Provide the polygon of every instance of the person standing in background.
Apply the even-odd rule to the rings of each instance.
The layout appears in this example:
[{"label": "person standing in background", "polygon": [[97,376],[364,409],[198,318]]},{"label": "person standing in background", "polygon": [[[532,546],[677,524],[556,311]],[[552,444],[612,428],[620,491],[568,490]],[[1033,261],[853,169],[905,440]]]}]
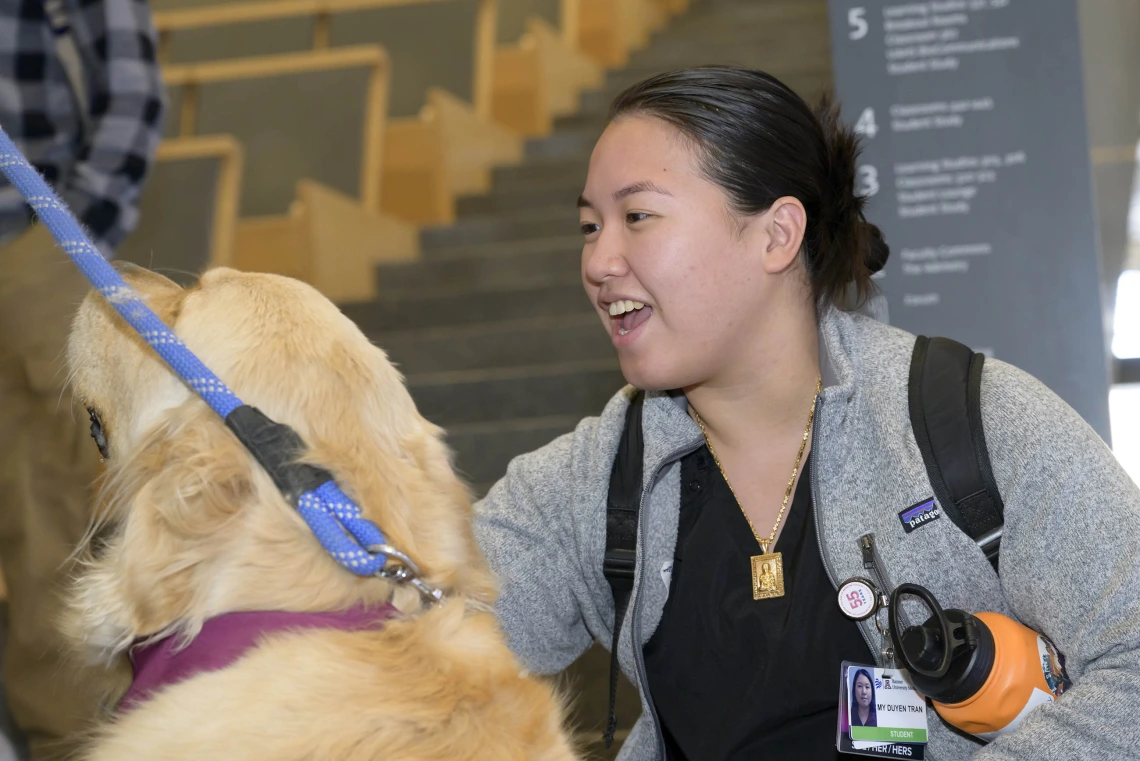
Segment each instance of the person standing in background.
[{"label": "person standing in background", "polygon": [[[67,561],[89,520],[89,488],[100,467],[88,440],[86,415],[66,391],[62,355],[72,315],[89,286],[11,184],[0,180],[0,431],[0,561],[8,597],[8,632],[3,661],[3,680],[11,713],[34,761],[61,758],[68,752],[67,735],[83,728],[98,706],[95,689],[81,684],[58,634],[59,592],[68,575]],[[71,209],[107,258],[138,223],[138,200],[161,137],[166,101],[156,53],[157,36],[146,0],[6,0],[0,4],[0,124]]]}]

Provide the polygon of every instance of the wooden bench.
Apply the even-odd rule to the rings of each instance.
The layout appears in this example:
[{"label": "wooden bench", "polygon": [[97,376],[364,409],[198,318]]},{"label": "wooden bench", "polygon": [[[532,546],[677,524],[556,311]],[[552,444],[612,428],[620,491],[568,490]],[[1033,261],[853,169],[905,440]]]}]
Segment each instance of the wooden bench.
[{"label": "wooden bench", "polygon": [[[405,260],[419,256],[417,228],[381,211],[381,191],[389,67],[386,52],[378,46],[360,46],[166,67],[163,74],[169,87],[181,94],[172,100],[181,138],[191,138],[203,124],[208,131],[230,130],[245,146],[245,167],[240,220],[236,223],[233,264],[240,268],[276,272],[302,278],[335,300],[369,299],[374,294],[374,265],[380,261]],[[305,107],[296,102],[302,95],[316,100]],[[283,93],[271,98],[275,81]],[[339,111],[319,112],[322,99],[327,107]]]},{"label": "wooden bench", "polygon": [[500,45],[514,43],[526,32],[528,23],[531,18],[540,18],[556,29],[561,25],[562,0],[499,0],[498,41]]},{"label": "wooden bench", "polygon": [[240,143],[230,134],[164,140],[157,149],[156,158],[141,195],[139,224],[119,247],[115,256],[161,272],[185,284],[210,266],[233,266],[235,233],[241,188],[244,152]]},{"label": "wooden bench", "polygon": [[545,136],[552,130],[554,118],[572,113],[577,110],[579,96],[582,91],[601,86],[605,69],[600,64],[568,44],[563,36],[544,17],[530,16],[525,23],[525,31],[516,44],[499,48],[496,59],[496,79],[492,112],[496,119],[526,136]]},{"label": "wooden bench", "polygon": [[688,7],[688,0],[562,0],[562,31],[568,43],[608,68],[617,68],[625,65],[631,52],[643,47],[647,42],[650,34],[663,26],[670,16],[684,12]]},{"label": "wooden bench", "polygon": [[[341,45],[385,36],[376,13],[410,12],[444,4],[473,6],[466,38],[472,43],[459,57],[470,60],[470,103],[463,98],[462,83],[452,81],[450,90],[435,83],[422,94],[423,104],[415,115],[403,115],[424,84],[412,77],[411,90],[397,98],[397,118],[389,118],[380,154],[378,185],[403,189],[403,193],[382,195],[379,209],[415,224],[439,224],[454,221],[456,196],[486,191],[492,168],[521,161],[522,138],[548,135],[554,118],[575,111],[581,91],[601,84],[604,62],[621,62],[673,13],[683,10],[688,0],[256,0],[160,10],[154,16],[160,35],[160,57],[168,63],[192,52],[178,49],[180,36],[209,35],[209,44],[198,43],[199,54],[220,56],[244,54],[269,40],[330,53]],[[247,197],[258,195],[262,174],[255,168],[245,192]],[[401,48],[401,60],[408,57],[406,35],[385,41]],[[265,34],[269,24],[291,24],[287,34]],[[500,2],[509,18],[510,30],[499,30]],[[502,44],[511,30],[523,29],[517,41]],[[183,110],[183,123],[195,115],[194,104]],[[324,183],[343,193],[348,190],[343,182]],[[271,173],[264,182],[282,189]],[[562,29],[550,22],[556,17]]]},{"label": "wooden bench", "polygon": [[[462,168],[439,163],[458,153],[438,147],[446,135],[464,134],[464,145],[488,162],[475,173],[488,178],[493,166],[515,163],[522,159],[522,138],[490,118],[495,50],[497,0],[462,0],[475,11],[468,20],[472,27],[464,32],[469,40],[469,102],[454,94],[441,96],[439,86],[413,93],[424,101],[416,114],[389,119],[387,137],[381,153],[381,183],[409,189],[405,195],[388,197],[381,202],[384,210],[416,224],[449,223],[454,217],[454,198],[472,190],[468,159]],[[166,61],[177,57],[177,36],[201,33],[220,34],[240,28],[243,40],[247,40],[266,24],[291,22],[308,24],[307,45],[315,51],[333,52],[344,40],[357,41],[371,28],[373,37],[380,36],[376,12],[414,10],[447,3],[455,5],[457,0],[261,0],[156,12],[155,22],[161,36],[160,54]],[[402,77],[411,83],[402,95],[405,112],[416,77]],[[200,46],[225,55],[224,45]],[[439,107],[438,100],[446,97],[446,107]]]},{"label": "wooden bench", "polygon": [[[164,67],[163,74],[167,87],[173,91],[170,122],[178,124],[178,137],[190,137],[202,131],[234,134],[247,148],[247,180],[242,199],[242,214],[274,212],[287,206],[289,201],[271,197],[283,174],[292,173],[286,183],[290,187],[297,177],[310,177],[346,192],[358,193],[364,207],[379,210],[382,154],[390,69],[385,51],[376,45]],[[328,140],[345,153],[334,161],[320,148]],[[329,113],[321,107],[338,109]]]}]

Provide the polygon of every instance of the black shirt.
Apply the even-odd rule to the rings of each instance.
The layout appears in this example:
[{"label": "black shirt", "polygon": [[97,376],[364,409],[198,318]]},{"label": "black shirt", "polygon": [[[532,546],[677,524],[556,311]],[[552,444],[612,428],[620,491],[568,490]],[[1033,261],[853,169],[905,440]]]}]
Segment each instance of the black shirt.
[{"label": "black shirt", "polygon": [[[682,460],[679,532],[667,601],[660,624],[644,650],[649,689],[664,731],[668,761],[759,761],[764,758],[815,761],[854,757],[839,754],[835,747],[841,661],[874,662],[856,623],[841,615],[835,592],[823,566],[816,537],[807,455],[803,473],[785,517],[786,524],[773,550],[781,552],[785,577],[785,596],[759,601],[752,598],[750,557],[761,554],[760,547],[706,446]],[[757,527],[763,536],[771,527]]]}]

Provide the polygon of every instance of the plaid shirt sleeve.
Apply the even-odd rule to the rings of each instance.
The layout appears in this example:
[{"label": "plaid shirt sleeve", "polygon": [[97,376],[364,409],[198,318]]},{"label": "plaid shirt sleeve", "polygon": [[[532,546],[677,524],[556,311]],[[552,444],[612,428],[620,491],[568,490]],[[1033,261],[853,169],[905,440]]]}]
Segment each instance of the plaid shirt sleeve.
[{"label": "plaid shirt sleeve", "polygon": [[138,199],[162,135],[162,126],[166,105],[165,92],[156,53],[157,36],[146,0],[69,0],[72,28],[83,59],[88,89],[90,132],[84,140],[72,170],[56,188],[105,254],[109,254],[138,223]]}]

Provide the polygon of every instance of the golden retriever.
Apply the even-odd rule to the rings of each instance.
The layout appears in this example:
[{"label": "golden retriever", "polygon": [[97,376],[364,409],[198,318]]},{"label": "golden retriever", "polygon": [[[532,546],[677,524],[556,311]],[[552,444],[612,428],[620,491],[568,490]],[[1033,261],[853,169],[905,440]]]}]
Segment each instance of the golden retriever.
[{"label": "golden retriever", "polygon": [[470,494],[455,473],[440,429],[420,416],[395,367],[335,306],[311,287],[290,278],[217,268],[188,289],[143,268],[118,266],[125,278],[184,343],[245,402],[297,431],[309,446],[305,460],[326,469],[394,545],[417,561],[425,579],[447,595],[441,604],[428,605],[413,588],[377,577],[360,578],[337,565],[237,438],[98,294],[92,291],[76,314],[67,352],[76,395],[102,419],[109,457],[63,628],[90,661],[122,658],[139,639],[176,634],[190,641],[211,618],[234,611],[334,611],[391,601],[399,613],[379,630],[312,629],[267,635],[231,665],[165,687],[96,728],[81,758],[93,760],[262,760],[569,761],[578,757],[564,727],[565,705],[552,685],[523,673],[491,614],[497,587],[473,537]]}]

